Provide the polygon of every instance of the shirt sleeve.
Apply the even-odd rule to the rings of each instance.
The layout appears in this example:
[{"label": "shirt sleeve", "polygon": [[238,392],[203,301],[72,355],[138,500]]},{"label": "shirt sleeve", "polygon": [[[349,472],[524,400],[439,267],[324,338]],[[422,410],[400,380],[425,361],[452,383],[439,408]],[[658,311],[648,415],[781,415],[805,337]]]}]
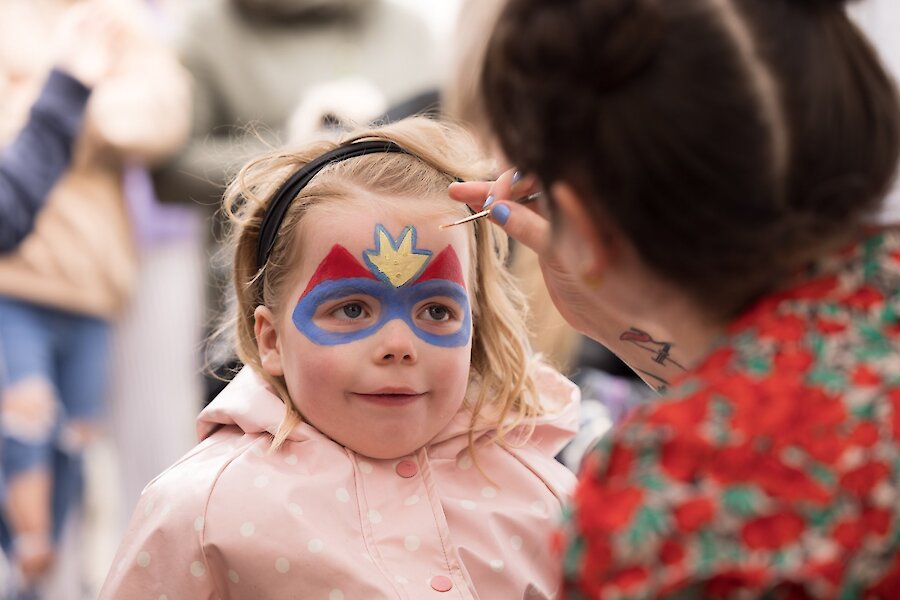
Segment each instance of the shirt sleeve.
[{"label": "shirt sleeve", "polygon": [[90,90],[74,78],[58,70],[53,70],[32,109],[27,123],[10,145],[0,155],[0,252],[12,251],[30,232],[36,217],[50,191],[70,164],[74,141],[80,129]]}]

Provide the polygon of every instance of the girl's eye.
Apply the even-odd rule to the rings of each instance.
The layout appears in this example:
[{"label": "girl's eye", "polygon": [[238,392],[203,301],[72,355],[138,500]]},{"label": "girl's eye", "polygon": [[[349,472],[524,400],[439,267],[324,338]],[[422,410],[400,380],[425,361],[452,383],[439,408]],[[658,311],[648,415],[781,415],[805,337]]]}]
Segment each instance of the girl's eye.
[{"label": "girl's eye", "polygon": [[339,317],[345,318],[351,320],[355,320],[365,316],[365,310],[363,305],[358,302],[352,302],[343,305],[334,310],[334,314]]},{"label": "girl's eye", "polygon": [[452,317],[452,311],[446,306],[439,304],[432,304],[425,307],[422,312],[422,316],[427,320],[436,321],[449,321]]}]

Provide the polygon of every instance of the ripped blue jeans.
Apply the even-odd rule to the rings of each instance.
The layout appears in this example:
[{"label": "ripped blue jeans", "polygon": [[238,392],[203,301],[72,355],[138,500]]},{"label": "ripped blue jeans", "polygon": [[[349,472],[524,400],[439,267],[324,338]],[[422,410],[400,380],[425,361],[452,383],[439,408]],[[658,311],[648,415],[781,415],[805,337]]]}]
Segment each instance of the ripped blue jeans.
[{"label": "ripped blue jeans", "polygon": [[[20,474],[37,469],[47,470],[52,484],[52,538],[58,542],[67,514],[81,502],[83,483],[81,446],[69,427],[72,422],[95,422],[102,410],[108,375],[110,324],[103,320],[0,297],[0,499],[5,497],[4,488]],[[7,551],[13,541],[5,514],[0,520],[0,542]]]}]

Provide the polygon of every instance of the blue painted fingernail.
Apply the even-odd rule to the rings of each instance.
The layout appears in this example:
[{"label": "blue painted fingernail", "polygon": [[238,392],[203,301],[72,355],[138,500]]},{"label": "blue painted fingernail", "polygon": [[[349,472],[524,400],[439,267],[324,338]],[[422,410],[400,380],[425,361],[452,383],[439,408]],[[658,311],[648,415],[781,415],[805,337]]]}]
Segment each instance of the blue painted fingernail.
[{"label": "blue painted fingernail", "polygon": [[491,216],[498,224],[502,225],[506,224],[510,215],[510,208],[505,204],[502,203],[495,206],[491,209]]},{"label": "blue painted fingernail", "polygon": [[520,181],[523,177],[522,173],[517,170],[513,173],[511,181],[511,185],[514,185]]},{"label": "blue painted fingernail", "polygon": [[482,207],[482,210],[485,210],[489,208],[491,204],[495,201],[495,196],[491,193],[485,200]]}]

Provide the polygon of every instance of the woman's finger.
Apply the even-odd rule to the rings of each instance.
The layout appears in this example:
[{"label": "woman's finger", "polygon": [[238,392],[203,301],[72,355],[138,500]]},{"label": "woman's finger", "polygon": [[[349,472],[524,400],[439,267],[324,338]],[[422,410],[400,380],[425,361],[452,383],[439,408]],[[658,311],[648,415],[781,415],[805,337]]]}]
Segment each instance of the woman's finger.
[{"label": "woman's finger", "polygon": [[490,193],[493,182],[487,181],[483,182],[479,181],[477,182],[455,182],[450,184],[448,192],[451,199],[466,203],[475,210],[480,210],[485,200]]},{"label": "woman's finger", "polygon": [[550,240],[552,232],[549,221],[534,211],[525,206],[510,202],[498,201],[492,205],[490,218],[497,224],[502,227],[509,236],[533,250],[540,256],[545,256],[551,247]]}]

